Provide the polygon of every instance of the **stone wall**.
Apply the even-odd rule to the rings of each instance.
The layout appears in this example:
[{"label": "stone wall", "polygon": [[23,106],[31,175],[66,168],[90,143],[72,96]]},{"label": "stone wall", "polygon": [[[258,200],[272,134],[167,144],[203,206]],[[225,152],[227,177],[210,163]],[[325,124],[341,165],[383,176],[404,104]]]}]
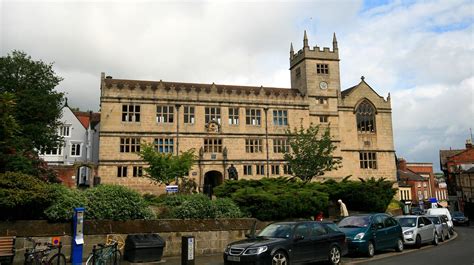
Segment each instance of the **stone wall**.
[{"label": "stone wall", "polygon": [[[231,242],[245,238],[245,233],[248,233],[256,219],[247,218],[249,219],[227,219],[205,220],[143,220],[121,221],[86,221],[84,226],[85,240],[83,256],[85,260],[92,251],[92,247],[97,244],[106,242],[107,235],[119,235],[125,240],[128,234],[145,233],[157,233],[166,241],[166,245],[164,249],[163,256],[179,256],[181,253],[181,237],[190,235],[195,237],[196,247],[195,252],[197,256],[201,255],[222,253],[226,245]],[[43,221],[17,221],[15,222],[0,222],[0,236],[16,236],[16,254],[14,260],[15,264],[23,263],[25,250],[32,245],[24,238],[31,237],[38,242],[52,242],[52,237],[60,237],[63,245],[63,253],[69,258],[71,251],[71,233],[72,225],[69,223],[60,224]],[[257,221],[257,229],[263,228],[267,223]]]}]

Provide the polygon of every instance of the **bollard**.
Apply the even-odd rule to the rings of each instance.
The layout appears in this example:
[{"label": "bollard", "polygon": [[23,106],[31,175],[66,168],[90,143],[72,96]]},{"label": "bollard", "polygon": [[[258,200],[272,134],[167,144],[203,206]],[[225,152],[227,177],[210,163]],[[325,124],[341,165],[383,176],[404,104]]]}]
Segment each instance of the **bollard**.
[{"label": "bollard", "polygon": [[195,240],[194,236],[182,236],[181,258],[181,265],[194,265],[195,263]]}]

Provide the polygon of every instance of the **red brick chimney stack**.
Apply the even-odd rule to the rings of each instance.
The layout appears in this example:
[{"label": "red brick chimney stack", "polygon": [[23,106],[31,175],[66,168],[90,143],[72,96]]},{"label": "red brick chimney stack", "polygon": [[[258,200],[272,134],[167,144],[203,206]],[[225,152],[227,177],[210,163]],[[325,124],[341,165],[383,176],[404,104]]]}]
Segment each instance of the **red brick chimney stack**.
[{"label": "red brick chimney stack", "polygon": [[398,165],[400,170],[406,171],[407,169],[407,163],[405,159],[403,158],[399,158],[398,161]]}]

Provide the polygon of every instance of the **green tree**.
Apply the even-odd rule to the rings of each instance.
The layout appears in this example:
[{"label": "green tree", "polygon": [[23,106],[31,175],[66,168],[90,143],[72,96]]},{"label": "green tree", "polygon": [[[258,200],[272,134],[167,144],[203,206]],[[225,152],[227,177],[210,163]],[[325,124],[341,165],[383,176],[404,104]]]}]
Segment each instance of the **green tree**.
[{"label": "green tree", "polygon": [[294,128],[293,132],[290,130],[287,131],[287,136],[290,148],[283,156],[288,163],[294,176],[297,177],[306,182],[310,181],[317,176],[323,175],[325,171],[330,171],[339,168],[341,162],[341,158],[334,157],[333,153],[336,147],[331,140],[330,130],[329,126],[322,131],[320,126],[311,124],[309,128],[304,129],[301,125],[299,129]]},{"label": "green tree", "polygon": [[[63,78],[56,75],[51,64],[47,64],[41,61],[34,61],[26,53],[19,51],[14,51],[4,57],[0,57],[0,91],[2,112],[0,116],[3,125],[1,134],[7,137],[1,144],[2,152],[0,156],[0,172],[17,171],[39,176],[42,174],[41,169],[37,168],[43,166],[36,156],[37,150],[56,148],[63,141],[57,134],[63,99],[63,94],[53,90]],[[8,124],[17,124],[13,127],[7,128]]]},{"label": "green tree", "polygon": [[161,153],[156,150],[154,144],[145,144],[141,145],[141,150],[139,154],[142,158],[145,161],[149,164],[149,168],[145,168],[146,176],[159,183],[168,184],[186,175],[189,171],[194,163],[195,156],[193,149],[183,152],[179,155],[175,155],[168,153]]}]

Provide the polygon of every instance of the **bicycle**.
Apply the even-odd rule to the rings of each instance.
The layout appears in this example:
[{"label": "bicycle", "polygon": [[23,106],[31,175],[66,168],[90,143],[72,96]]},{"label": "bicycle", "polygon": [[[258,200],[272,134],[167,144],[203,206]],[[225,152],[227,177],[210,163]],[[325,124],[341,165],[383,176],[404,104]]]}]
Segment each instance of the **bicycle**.
[{"label": "bicycle", "polygon": [[123,245],[123,239],[121,241],[116,238],[107,236],[107,244],[102,244],[94,245],[92,253],[89,256],[86,261],[86,265],[116,265],[120,264],[120,262],[122,255],[120,249]]},{"label": "bicycle", "polygon": [[[65,255],[61,253],[62,245],[61,243],[57,246],[50,243],[45,243],[37,242],[33,239],[28,237],[27,240],[33,243],[33,248],[27,249],[24,255],[25,257],[24,265],[66,265],[66,259]],[[58,251],[57,253],[50,257],[49,256],[53,250],[57,249]],[[43,246],[46,248],[39,248]]]}]

